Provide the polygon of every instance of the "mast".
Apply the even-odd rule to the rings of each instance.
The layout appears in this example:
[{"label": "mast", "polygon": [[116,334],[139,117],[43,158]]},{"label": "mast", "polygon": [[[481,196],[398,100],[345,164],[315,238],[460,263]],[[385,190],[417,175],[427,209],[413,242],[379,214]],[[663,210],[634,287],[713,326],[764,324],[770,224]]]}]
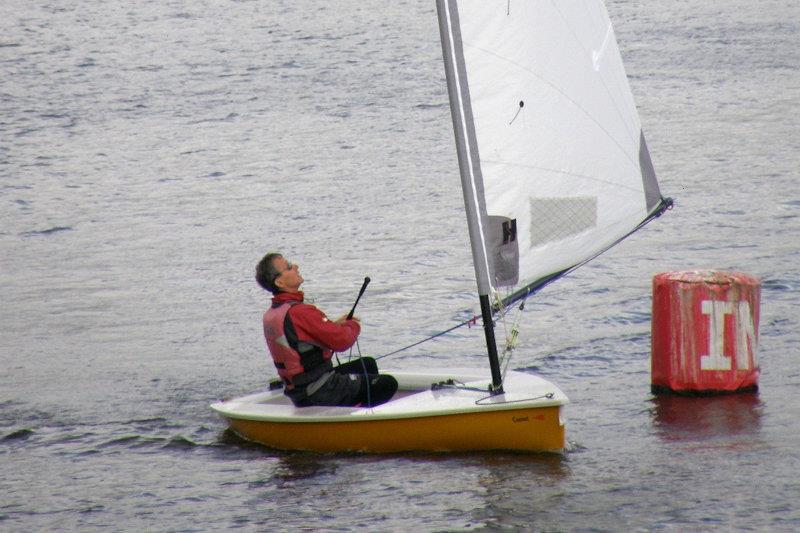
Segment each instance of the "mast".
[{"label": "mast", "polygon": [[473,259],[492,379],[492,393],[502,393],[502,380],[494,331],[494,325],[489,297],[492,287],[484,228],[488,217],[483,192],[484,188],[466,72],[456,0],[437,0],[437,7],[447,83],[463,192]]}]

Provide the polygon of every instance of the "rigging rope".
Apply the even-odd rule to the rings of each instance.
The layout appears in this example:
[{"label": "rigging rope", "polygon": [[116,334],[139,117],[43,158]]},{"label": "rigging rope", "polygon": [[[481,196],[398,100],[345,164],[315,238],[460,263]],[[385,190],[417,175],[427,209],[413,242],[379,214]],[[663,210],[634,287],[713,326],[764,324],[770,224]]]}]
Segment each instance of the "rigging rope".
[{"label": "rigging rope", "polygon": [[[496,292],[495,296],[497,307],[497,312],[503,322],[506,338],[506,346],[504,353],[508,352],[509,356],[505,362],[506,368],[502,373],[504,378],[510,359],[510,353],[517,344],[518,328],[521,317],[521,312],[524,308],[524,303],[527,298],[527,295],[521,303],[518,308],[520,312],[513,324],[510,335],[506,326],[504,318],[507,310],[502,304],[502,301]],[[471,318],[456,325],[406,346],[388,353],[373,358],[376,360],[386,357],[391,356],[452,332],[464,326],[476,325],[480,317],[474,314]]]},{"label": "rigging rope", "polygon": [[[510,335],[506,329],[506,348],[504,352],[513,350],[518,340],[518,324],[527,298],[540,291],[557,279],[567,276],[577,269],[603,253],[643,227],[648,223],[673,207],[673,199],[662,197],[658,206],[641,222],[633,229],[594,255],[571,267],[543,278],[534,284],[528,286],[522,291],[518,291],[505,298],[499,298],[499,294],[495,292],[495,310],[503,320],[507,310],[512,305],[519,301],[520,302],[518,317],[511,329]],[[464,326],[477,323],[478,315],[473,317],[452,327],[397,350],[375,357],[376,360],[396,354],[444,335]],[[501,374],[504,380],[510,359],[510,355],[505,360],[505,366]],[[558,294],[566,291],[560,291],[553,294]]]},{"label": "rigging rope", "polygon": [[473,317],[448,329],[435,334],[412,344],[391,352],[379,356],[373,358],[377,360],[388,356],[393,355],[411,348],[444,335],[464,326],[477,323],[478,316],[473,316]]},{"label": "rigging rope", "polygon": [[510,329],[510,334],[507,334],[506,341],[506,345],[503,351],[502,370],[502,376],[504,381],[514,352],[518,344],[519,328],[525,305],[525,300],[523,300],[518,307],[518,309]]},{"label": "rigging rope", "polygon": [[[538,396],[532,397],[520,398],[513,400],[506,400],[498,401],[496,395],[492,394],[482,397],[474,401],[475,405],[487,405],[487,401],[492,405],[527,402],[532,400],[547,399],[551,399],[555,397],[555,392],[549,392]],[[452,389],[484,393],[488,390],[481,388],[468,386],[459,380],[449,379],[447,381],[431,384],[431,390]]]},{"label": "rigging rope", "polygon": [[519,327],[527,296],[522,299],[509,329],[506,317],[509,313],[510,307],[503,306],[503,301],[498,292],[494,292],[495,303],[495,307],[498,311],[499,319],[503,326],[505,337],[505,345],[500,356],[500,361],[502,376],[504,382],[514,350],[518,345]]}]

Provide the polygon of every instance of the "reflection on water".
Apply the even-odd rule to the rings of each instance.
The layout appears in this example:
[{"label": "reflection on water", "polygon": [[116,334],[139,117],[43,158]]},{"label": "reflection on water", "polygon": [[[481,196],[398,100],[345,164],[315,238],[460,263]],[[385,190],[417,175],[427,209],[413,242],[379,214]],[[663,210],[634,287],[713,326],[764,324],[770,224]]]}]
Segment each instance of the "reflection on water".
[{"label": "reflection on water", "polygon": [[291,483],[297,481],[316,478],[316,477],[335,473],[337,469],[336,462],[328,458],[314,454],[297,453],[284,455],[280,457],[277,467],[273,468],[272,479],[279,488],[283,486],[287,483]]},{"label": "reflection on water", "polygon": [[489,452],[478,456],[481,465],[486,468],[486,474],[482,479],[482,483],[488,490],[497,482],[504,483],[508,480],[520,477],[529,477],[533,476],[545,483],[560,480],[569,475],[568,464],[563,454],[533,454],[493,453]]},{"label": "reflection on water", "polygon": [[[302,508],[307,513],[330,513],[331,495],[335,494],[338,502],[360,498],[367,506],[352,513],[353,524],[379,522],[395,514],[396,501],[423,507],[431,512],[435,509],[440,521],[452,527],[527,530],[533,522],[546,528],[557,527],[556,518],[548,514],[555,503],[568,496],[564,487],[573,474],[565,454],[521,454],[502,452],[465,453],[329,454],[278,451],[250,443],[228,431],[220,435],[228,454],[240,455],[256,467],[248,475],[247,488],[255,490],[249,503],[266,511],[273,506],[284,508]],[[400,530],[404,528],[391,526],[388,521],[385,530]]]},{"label": "reflection on water", "polygon": [[743,393],[726,395],[699,397],[672,395],[659,395],[651,400],[654,405],[652,412],[654,425],[659,435],[666,440],[705,440],[725,436],[738,436],[757,435],[760,429],[763,405],[757,393]]},{"label": "reflection on water", "polygon": [[477,507],[471,512],[472,526],[477,525],[491,529],[526,530],[542,528],[549,529],[552,525],[543,516],[558,501],[565,495],[564,483],[571,475],[567,458],[561,454],[536,454],[530,455],[500,454],[494,455],[488,454],[482,457],[482,469],[477,481],[482,491],[483,506]]},{"label": "reflection on water", "polygon": [[305,480],[312,480],[316,477],[336,473],[336,455],[330,455],[300,452],[290,452],[273,449],[243,439],[230,429],[226,429],[219,435],[219,443],[224,447],[225,453],[229,456],[234,453],[243,459],[260,460],[269,460],[268,474],[260,480],[260,484],[271,484],[279,488],[296,481]]}]

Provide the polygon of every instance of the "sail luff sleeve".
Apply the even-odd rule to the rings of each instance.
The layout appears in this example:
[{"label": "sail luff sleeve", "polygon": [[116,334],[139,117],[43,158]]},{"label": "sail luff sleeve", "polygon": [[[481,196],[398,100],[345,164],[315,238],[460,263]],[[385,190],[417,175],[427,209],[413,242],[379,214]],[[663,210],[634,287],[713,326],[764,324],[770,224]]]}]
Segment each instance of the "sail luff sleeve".
[{"label": "sail luff sleeve", "polygon": [[454,0],[437,0],[437,9],[451,112],[471,246],[479,295],[489,295],[492,288],[491,275],[484,230],[487,218],[482,175],[466,73],[457,4]]}]

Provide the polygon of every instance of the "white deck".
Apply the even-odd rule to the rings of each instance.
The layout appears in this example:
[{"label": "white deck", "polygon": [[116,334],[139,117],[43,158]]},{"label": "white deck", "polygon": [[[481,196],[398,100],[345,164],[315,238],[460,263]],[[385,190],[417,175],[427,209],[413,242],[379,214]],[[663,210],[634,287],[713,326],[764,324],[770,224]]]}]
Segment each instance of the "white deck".
[{"label": "white deck", "polygon": [[[212,404],[211,408],[226,418],[281,422],[334,422],[425,417],[487,411],[556,406],[563,405],[569,401],[565,394],[554,384],[536,375],[514,371],[508,373],[504,382],[504,393],[492,396],[488,393],[489,378],[485,376],[485,371],[470,369],[452,369],[448,370],[434,370],[414,373],[386,370],[399,382],[399,391],[390,402],[372,408],[334,407],[295,407],[281,390],[260,392]],[[449,388],[431,390],[431,384],[452,379],[476,390]]]}]

